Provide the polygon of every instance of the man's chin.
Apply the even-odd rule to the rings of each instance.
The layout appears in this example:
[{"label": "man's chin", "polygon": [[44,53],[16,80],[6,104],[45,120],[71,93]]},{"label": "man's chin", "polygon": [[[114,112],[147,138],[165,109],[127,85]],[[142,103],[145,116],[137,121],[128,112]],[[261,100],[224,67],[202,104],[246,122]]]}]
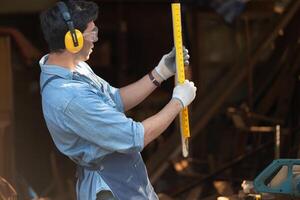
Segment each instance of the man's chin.
[{"label": "man's chin", "polygon": [[87,61],[89,59],[91,54],[93,51],[91,49],[90,51],[86,56]]},{"label": "man's chin", "polygon": [[85,61],[89,60],[90,56],[90,54],[89,54],[85,56],[82,56],[82,61]]},{"label": "man's chin", "polygon": [[89,52],[87,53],[88,52],[85,53],[81,52],[78,56],[79,60],[83,61],[87,61],[90,57],[90,54],[93,52]]}]

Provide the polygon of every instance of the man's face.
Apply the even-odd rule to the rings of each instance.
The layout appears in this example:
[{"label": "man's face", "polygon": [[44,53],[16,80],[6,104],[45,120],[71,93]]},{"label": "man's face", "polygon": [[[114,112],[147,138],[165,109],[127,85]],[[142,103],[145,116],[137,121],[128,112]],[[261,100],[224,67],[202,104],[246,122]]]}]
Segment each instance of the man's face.
[{"label": "man's face", "polygon": [[98,29],[96,25],[95,25],[93,21],[92,21],[88,23],[87,27],[83,33],[84,43],[82,50],[79,53],[80,60],[81,60],[85,61],[89,59],[89,57],[93,50],[94,44],[98,39]]}]

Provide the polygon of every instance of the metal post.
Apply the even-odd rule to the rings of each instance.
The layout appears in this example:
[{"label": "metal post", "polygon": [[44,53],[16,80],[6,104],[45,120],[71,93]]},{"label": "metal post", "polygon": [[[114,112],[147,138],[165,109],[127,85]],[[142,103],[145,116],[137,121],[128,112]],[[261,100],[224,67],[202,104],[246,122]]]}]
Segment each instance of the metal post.
[{"label": "metal post", "polygon": [[280,125],[276,125],[275,136],[275,142],[274,157],[275,159],[279,159],[280,157]]}]

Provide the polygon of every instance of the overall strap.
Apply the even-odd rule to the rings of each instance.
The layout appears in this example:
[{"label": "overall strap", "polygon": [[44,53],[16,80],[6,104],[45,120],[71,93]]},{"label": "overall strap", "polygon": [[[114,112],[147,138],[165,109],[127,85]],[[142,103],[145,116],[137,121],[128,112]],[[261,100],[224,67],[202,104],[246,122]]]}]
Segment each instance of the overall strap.
[{"label": "overall strap", "polygon": [[56,79],[60,79],[61,77],[57,75],[55,75],[50,78],[42,85],[41,89],[41,93],[42,95],[43,91],[48,84],[49,83],[54,80]]}]

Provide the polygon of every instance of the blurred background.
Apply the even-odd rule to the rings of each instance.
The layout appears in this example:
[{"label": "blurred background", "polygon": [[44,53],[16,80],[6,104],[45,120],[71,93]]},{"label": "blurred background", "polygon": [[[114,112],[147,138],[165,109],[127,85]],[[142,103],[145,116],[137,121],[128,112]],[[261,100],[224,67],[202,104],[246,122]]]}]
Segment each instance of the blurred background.
[{"label": "blurred background", "polygon": [[[299,71],[300,63],[300,0],[186,0],[181,2],[184,45],[189,49],[191,57],[187,74],[195,83],[198,89],[196,99],[190,107],[190,128],[191,132],[189,158],[183,158],[181,154],[181,142],[177,119],[165,133],[152,143],[142,152],[152,184],[162,199],[219,199],[247,199],[241,195],[243,180],[251,182],[273,159],[284,158],[295,159],[299,157],[300,149],[299,121],[300,91]],[[38,62],[42,55],[47,54],[47,46],[43,38],[39,23],[39,13],[44,9],[55,4],[56,0],[0,0],[0,177],[0,199],[16,198],[21,199],[75,199],[76,165],[59,153],[54,145],[48,132],[42,115],[39,82],[40,69]],[[99,39],[88,62],[96,73],[116,87],[120,87],[139,79],[157,65],[163,54],[168,53],[173,46],[172,20],[170,0],[94,0],[100,6],[100,13],[96,24],[99,28]],[[169,80],[146,100],[127,114],[138,122],[160,110],[170,99],[175,80]]]}]

